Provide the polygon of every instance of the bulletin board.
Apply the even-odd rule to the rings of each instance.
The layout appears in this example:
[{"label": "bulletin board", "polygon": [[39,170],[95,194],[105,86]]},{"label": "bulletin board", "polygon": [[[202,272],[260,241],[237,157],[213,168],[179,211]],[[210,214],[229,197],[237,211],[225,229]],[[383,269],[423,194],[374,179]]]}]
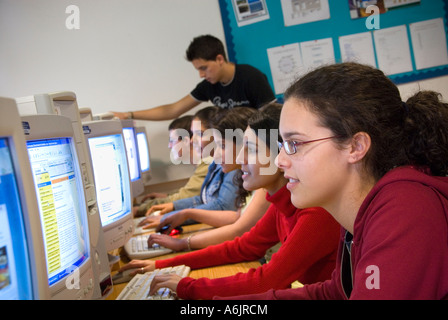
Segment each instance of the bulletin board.
[{"label": "bulletin board", "polygon": [[[266,0],[261,1],[249,0],[244,1],[230,0],[219,0],[229,60],[241,64],[250,64],[262,71],[268,78],[274,89],[273,71],[268,53],[274,48],[291,47],[294,51],[298,44],[324,39],[332,42],[335,63],[345,61],[345,56],[341,52],[340,40],[359,34],[367,35],[371,40],[376,67],[381,69],[379,61],[384,52],[377,52],[378,48],[383,44],[380,35],[396,29],[401,30],[403,35],[407,35],[407,43],[398,43],[391,45],[391,49],[400,48],[409,58],[408,68],[403,72],[387,74],[394,83],[398,84],[416,81],[440,76],[448,75],[448,53],[446,58],[442,57],[442,64],[426,67],[421,61],[427,57],[415,47],[419,41],[426,43],[427,48],[432,46],[427,40],[432,37],[423,32],[418,35],[415,31],[417,27],[430,21],[438,21],[440,25],[437,46],[446,50],[448,29],[447,20],[448,0],[422,0],[418,3],[389,10],[379,15],[379,29],[368,28],[366,24],[368,17],[353,19],[350,15],[349,0],[328,0],[329,17],[322,20],[294,25],[285,26],[286,20],[282,7],[286,0]],[[252,23],[241,24],[235,8],[236,3],[243,3],[261,2],[266,8],[262,18]],[[277,97],[282,99],[282,92],[276,92]],[[296,0],[287,0],[292,3]]]}]

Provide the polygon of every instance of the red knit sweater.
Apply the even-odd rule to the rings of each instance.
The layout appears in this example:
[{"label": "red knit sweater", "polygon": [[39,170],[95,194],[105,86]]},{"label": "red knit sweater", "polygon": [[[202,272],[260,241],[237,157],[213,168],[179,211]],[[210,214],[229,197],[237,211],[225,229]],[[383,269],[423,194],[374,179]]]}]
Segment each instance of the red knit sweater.
[{"label": "red knit sweater", "polygon": [[304,284],[316,282],[329,279],[335,266],[336,255],[339,232],[339,226],[329,213],[322,208],[298,209],[293,206],[290,200],[290,192],[284,187],[275,194],[265,198],[272,203],[265,214],[250,231],[235,239],[200,250],[168,259],[156,261],[156,268],[161,268],[184,264],[196,269],[219,265],[236,263],[244,261],[252,261],[262,258],[268,249],[280,241],[282,244],[278,252],[273,255],[270,262],[248,272],[222,278],[214,279],[203,278],[197,279],[186,277],[179,282],[177,289],[178,296],[183,299],[210,299],[214,296],[228,296],[263,292],[271,288],[288,288],[292,282],[297,280]]},{"label": "red knit sweater", "polygon": [[[351,256],[347,259],[342,259],[345,246],[343,232],[341,234],[340,251],[332,279],[324,282],[307,285],[302,288],[281,290],[270,290],[265,293],[232,297],[227,296],[221,299],[251,300],[256,299],[311,299],[315,300],[332,299],[383,299],[408,300],[413,299],[424,300],[443,299],[448,300],[448,181],[447,177],[433,177],[413,167],[401,167],[388,172],[368,194],[359,211],[354,224],[354,237],[351,246]],[[352,291],[343,280],[343,264],[351,267],[351,277]]]}]

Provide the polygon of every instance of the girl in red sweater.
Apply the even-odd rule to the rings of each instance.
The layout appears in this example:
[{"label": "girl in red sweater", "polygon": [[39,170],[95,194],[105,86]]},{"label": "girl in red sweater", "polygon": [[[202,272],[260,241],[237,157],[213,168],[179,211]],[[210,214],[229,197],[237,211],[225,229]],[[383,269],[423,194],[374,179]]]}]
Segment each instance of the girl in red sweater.
[{"label": "girl in red sweater", "polygon": [[[133,260],[121,269],[142,268],[145,272],[153,269],[184,264],[194,269],[226,264],[257,260],[263,257],[268,249],[279,242],[283,243],[277,253],[273,254],[270,262],[248,272],[222,278],[214,279],[201,278],[196,280],[188,277],[182,279],[174,275],[156,277],[151,285],[151,295],[162,287],[167,287],[176,292],[181,299],[209,299],[216,295],[225,296],[262,292],[272,288],[288,288],[296,279],[302,283],[311,283],[328,279],[334,267],[339,229],[334,219],[322,208],[298,209],[293,206],[290,200],[290,194],[285,186],[286,180],[278,169],[271,166],[277,153],[276,148],[272,151],[269,140],[277,141],[277,131],[278,125],[280,110],[275,108],[267,108],[250,119],[248,128],[245,133],[244,146],[238,157],[238,161],[242,166],[244,185],[249,191],[264,187],[267,191],[266,199],[272,203],[266,213],[253,228],[242,236],[230,241],[169,259],[153,261],[149,260]],[[257,154],[269,157],[271,161],[261,163]]]},{"label": "girl in red sweater", "polygon": [[448,299],[448,105],[440,100],[440,95],[431,91],[419,92],[403,103],[398,89],[380,70],[354,63],[343,63],[320,68],[306,75],[291,86],[284,94],[285,102],[280,119],[280,133],[284,140],[277,161],[289,180],[287,187],[291,192],[293,204],[298,207],[321,206],[328,210],[342,226],[337,263],[331,279],[324,282],[307,285],[299,289],[271,290],[264,294],[240,296],[239,299]]}]

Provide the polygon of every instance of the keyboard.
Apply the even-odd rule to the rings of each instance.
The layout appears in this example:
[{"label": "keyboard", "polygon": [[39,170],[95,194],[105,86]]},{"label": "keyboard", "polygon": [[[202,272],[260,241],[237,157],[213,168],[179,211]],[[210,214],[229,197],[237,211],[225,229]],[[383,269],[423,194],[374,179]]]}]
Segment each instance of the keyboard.
[{"label": "keyboard", "polygon": [[136,274],[132,279],[120,293],[116,300],[173,300],[177,299],[176,293],[167,288],[163,288],[159,289],[157,293],[153,295],[149,295],[150,285],[154,277],[158,275],[167,274],[176,274],[181,277],[185,277],[189,275],[190,271],[190,267],[183,265],[179,266],[159,269],[149,272],[142,274]]},{"label": "keyboard", "polygon": [[133,219],[134,227],[134,235],[139,235],[150,232],[154,232],[155,230],[155,228],[151,228],[143,229],[144,226],[138,226],[141,221],[147,218],[148,217],[139,217]]},{"label": "keyboard", "polygon": [[[141,221],[147,218],[147,216],[142,216],[144,217],[138,217],[133,219],[134,227],[134,235],[138,235],[150,232],[154,232],[155,230],[155,228],[153,228],[143,229],[144,226],[138,226]],[[160,211],[155,211],[148,216],[150,217],[159,215]]]},{"label": "keyboard", "polygon": [[149,237],[149,233],[145,235],[141,235],[133,236],[124,246],[125,251],[130,259],[147,259],[167,254],[173,252],[173,250],[163,247],[155,243],[152,247],[148,247],[147,241]]}]

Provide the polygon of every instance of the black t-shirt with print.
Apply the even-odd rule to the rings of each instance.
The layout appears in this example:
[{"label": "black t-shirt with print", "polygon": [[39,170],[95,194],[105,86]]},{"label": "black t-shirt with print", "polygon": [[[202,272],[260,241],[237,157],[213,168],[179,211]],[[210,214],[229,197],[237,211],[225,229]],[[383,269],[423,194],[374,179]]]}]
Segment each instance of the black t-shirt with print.
[{"label": "black t-shirt with print", "polygon": [[191,93],[192,97],[199,101],[210,101],[215,105],[225,109],[241,106],[259,108],[265,104],[271,102],[276,99],[274,94],[265,75],[257,69],[249,65],[237,65],[235,67],[235,75],[233,79],[229,84],[223,85],[220,83],[212,84],[206,80],[199,83]]}]

